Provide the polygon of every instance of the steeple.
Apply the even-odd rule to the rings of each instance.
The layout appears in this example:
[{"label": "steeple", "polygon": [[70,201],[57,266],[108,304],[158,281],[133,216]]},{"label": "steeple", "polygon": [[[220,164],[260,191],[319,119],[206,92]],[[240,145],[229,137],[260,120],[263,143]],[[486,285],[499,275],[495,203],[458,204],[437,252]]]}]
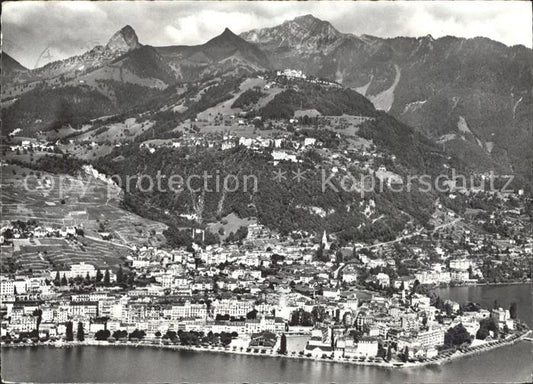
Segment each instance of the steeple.
[{"label": "steeple", "polygon": [[324,250],[329,250],[330,246],[328,242],[327,235],[326,231],[324,230],[321,243]]}]

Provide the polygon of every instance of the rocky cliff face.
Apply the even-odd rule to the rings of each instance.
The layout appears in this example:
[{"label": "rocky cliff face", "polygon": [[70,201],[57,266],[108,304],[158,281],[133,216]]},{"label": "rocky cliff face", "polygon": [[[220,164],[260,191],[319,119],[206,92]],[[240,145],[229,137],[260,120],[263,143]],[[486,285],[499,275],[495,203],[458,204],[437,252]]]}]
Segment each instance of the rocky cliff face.
[{"label": "rocky cliff face", "polygon": [[122,54],[124,53],[140,47],[137,35],[131,26],[127,25],[113,35],[109,41],[106,46],[107,49],[116,53]]}]

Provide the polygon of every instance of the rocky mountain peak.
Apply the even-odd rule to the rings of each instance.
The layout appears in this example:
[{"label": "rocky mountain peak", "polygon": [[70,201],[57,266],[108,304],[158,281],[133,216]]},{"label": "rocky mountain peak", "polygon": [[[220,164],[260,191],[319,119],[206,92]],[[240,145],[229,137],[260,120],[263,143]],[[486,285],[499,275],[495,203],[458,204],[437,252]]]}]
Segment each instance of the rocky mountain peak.
[{"label": "rocky mountain peak", "polygon": [[219,35],[212,39],[211,38],[211,42],[217,43],[224,42],[230,42],[241,41],[242,39],[231,31],[229,28],[225,28],[222,34]]},{"label": "rocky mountain peak", "polygon": [[222,35],[234,35],[234,34],[230,29],[226,27],[223,32]]},{"label": "rocky mountain peak", "polygon": [[329,48],[331,44],[339,40],[343,35],[332,26],[329,22],[321,20],[309,14],[307,14],[284,22],[280,25],[269,28],[257,29],[241,34],[244,39],[258,45],[262,48],[270,49],[274,47],[292,47],[300,52],[317,50],[322,51]]},{"label": "rocky mountain peak", "polygon": [[107,44],[106,47],[110,50],[122,53],[124,53],[140,47],[140,42],[139,44],[138,38],[134,30],[131,26],[127,25],[115,33],[111,38]]},{"label": "rocky mountain peak", "polygon": [[299,16],[292,20],[284,22],[290,25],[294,24],[307,31],[310,36],[320,36],[327,39],[334,39],[340,36],[342,34],[332,26],[329,22],[321,20],[317,18],[310,14]]}]

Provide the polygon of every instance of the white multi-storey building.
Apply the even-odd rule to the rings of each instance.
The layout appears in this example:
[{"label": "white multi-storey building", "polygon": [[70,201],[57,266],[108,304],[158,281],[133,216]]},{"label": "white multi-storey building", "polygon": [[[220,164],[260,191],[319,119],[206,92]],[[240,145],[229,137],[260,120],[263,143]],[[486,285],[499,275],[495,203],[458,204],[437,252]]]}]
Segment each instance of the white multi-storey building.
[{"label": "white multi-storey building", "polygon": [[5,297],[14,296],[15,292],[15,285],[13,280],[6,278],[2,276],[0,282],[0,296]]},{"label": "white multi-storey building", "polygon": [[417,333],[416,337],[416,341],[423,347],[439,346],[444,344],[444,339],[445,333],[444,328],[440,327],[435,327],[425,331],[421,331]]},{"label": "white multi-storey building", "polygon": [[192,303],[188,301],[180,305],[173,305],[171,308],[170,315],[172,320],[182,319],[189,318],[198,318],[205,319],[207,316],[207,307],[205,303]]},{"label": "white multi-storey building", "polygon": [[[58,270],[50,272],[50,278],[54,280],[58,272],[60,279],[64,277],[67,279],[79,277],[85,278],[87,275],[91,278],[95,278],[97,274],[97,269],[91,264],[87,264],[84,262],[77,264],[72,264],[69,270]],[[110,270],[108,270],[110,275],[110,281],[116,281],[116,275]],[[101,271],[102,275],[106,274],[106,270]]]},{"label": "white multi-storey building", "polygon": [[254,309],[254,305],[253,301],[246,300],[226,299],[217,300],[212,303],[215,317],[218,314],[222,315],[239,316],[244,316],[248,313]]}]

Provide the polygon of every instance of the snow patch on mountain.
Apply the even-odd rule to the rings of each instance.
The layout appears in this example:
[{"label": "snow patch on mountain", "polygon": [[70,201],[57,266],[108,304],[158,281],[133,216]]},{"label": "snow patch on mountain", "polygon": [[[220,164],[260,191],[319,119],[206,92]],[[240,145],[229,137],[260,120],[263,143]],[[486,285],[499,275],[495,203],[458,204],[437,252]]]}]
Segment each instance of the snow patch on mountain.
[{"label": "snow patch on mountain", "polygon": [[409,112],[414,112],[418,110],[423,107],[423,105],[428,101],[426,100],[420,100],[422,101],[417,101],[409,103],[406,105],[402,113],[402,115]]},{"label": "snow patch on mountain", "polygon": [[454,134],[447,134],[440,136],[436,141],[437,143],[442,144],[452,140],[454,140],[458,138],[458,135]]}]

